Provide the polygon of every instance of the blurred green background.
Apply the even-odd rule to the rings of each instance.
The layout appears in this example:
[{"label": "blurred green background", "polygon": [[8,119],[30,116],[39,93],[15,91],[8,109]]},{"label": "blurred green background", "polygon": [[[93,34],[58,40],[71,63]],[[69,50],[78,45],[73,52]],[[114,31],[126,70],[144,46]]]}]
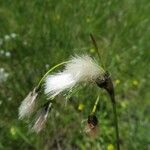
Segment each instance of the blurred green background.
[{"label": "blurred green background", "polygon": [[[28,93],[38,82],[44,73],[52,66],[62,61],[66,60],[72,55],[86,53],[94,57],[111,73],[115,87],[118,111],[119,115],[119,125],[121,141],[121,150],[150,150],[150,104],[149,100],[150,96],[150,67],[149,63],[150,59],[150,0],[99,0],[80,1],[70,0],[63,0],[59,1],[51,0],[12,0],[0,0],[0,150],[8,150],[19,149],[26,150],[30,149],[45,150],[115,150],[115,135],[113,125],[112,109],[109,98],[105,92],[101,90],[100,103],[98,106],[97,116],[99,120],[99,130],[97,138],[91,138],[83,132],[86,120],[91,111],[96,98],[97,87],[92,85],[81,86],[67,103],[61,95],[56,101],[54,108],[49,116],[46,128],[39,134],[29,132],[28,125],[32,120],[18,120],[18,108],[21,102]],[[101,56],[100,61],[89,36],[92,32],[97,42]],[[43,103],[47,100],[43,94],[39,99],[39,103]]]}]

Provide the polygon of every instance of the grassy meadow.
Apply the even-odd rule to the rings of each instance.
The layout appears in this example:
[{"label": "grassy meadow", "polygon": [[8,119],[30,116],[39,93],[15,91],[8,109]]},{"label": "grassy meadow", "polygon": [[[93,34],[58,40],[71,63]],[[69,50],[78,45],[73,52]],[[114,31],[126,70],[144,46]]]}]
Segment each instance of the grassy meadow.
[{"label": "grassy meadow", "polygon": [[[117,109],[119,116],[119,123],[121,150],[150,150],[150,54],[150,0],[99,0],[80,1],[70,0],[63,0],[59,1],[51,0],[12,0],[0,0],[0,150],[16,150],[14,149],[28,150],[115,150],[115,134],[113,124],[113,117],[111,104],[109,98],[104,90],[100,90],[100,101],[96,114],[99,120],[97,137],[93,138],[85,134],[84,131],[86,120],[92,109],[97,96],[97,92],[99,89],[95,86],[89,84],[80,86],[66,101],[63,95],[57,96],[55,106],[50,113],[46,126],[42,132],[38,134],[29,131],[29,124],[32,120],[18,120],[18,107],[29,91],[33,89],[46,71],[54,65],[67,60],[73,55],[86,53],[97,59],[100,65],[110,72],[114,83],[117,102]],[[90,32],[94,35],[99,48],[100,58],[98,56],[94,46],[90,38]],[[45,95],[41,94],[39,98],[39,103],[42,104],[47,101]]]}]

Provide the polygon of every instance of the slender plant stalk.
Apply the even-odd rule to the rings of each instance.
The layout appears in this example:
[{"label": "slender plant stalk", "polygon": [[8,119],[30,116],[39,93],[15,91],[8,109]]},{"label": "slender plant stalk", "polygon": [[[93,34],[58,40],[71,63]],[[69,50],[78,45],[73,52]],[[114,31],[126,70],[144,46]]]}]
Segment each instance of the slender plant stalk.
[{"label": "slender plant stalk", "polygon": [[116,108],[116,104],[115,97],[114,94],[111,98],[113,110],[114,118],[115,129],[116,135],[116,140],[117,150],[120,150],[120,141],[119,138],[120,140],[119,135],[118,120],[118,117]]},{"label": "slender plant stalk", "polygon": [[[114,118],[115,130],[116,136],[116,140],[117,150],[120,150],[119,136],[118,121],[118,117],[116,107],[116,103],[115,99],[114,90],[112,96],[109,92],[111,98],[113,110]],[[98,46],[94,37],[91,33],[90,35],[91,39],[96,50],[98,56],[101,61],[101,56],[99,52]],[[99,97],[98,97],[93,108],[92,113],[95,113],[96,109],[99,99]],[[102,66],[104,66],[103,63]]]},{"label": "slender plant stalk", "polygon": [[48,74],[58,67],[67,63],[69,61],[66,61],[62,62],[54,66],[47,71],[41,79],[38,84],[37,89],[40,89],[41,87],[41,85],[46,77],[48,76]]},{"label": "slender plant stalk", "polygon": [[[116,105],[115,97],[113,97],[115,96],[111,97],[112,107],[113,107],[114,121],[115,126],[116,140],[117,150],[120,150],[119,135],[118,122],[118,118],[117,114]],[[99,100],[100,100],[99,95],[98,96],[95,102],[94,106],[92,110],[92,113],[90,114],[94,114],[96,111]]]},{"label": "slender plant stalk", "polygon": [[104,67],[104,64],[102,62],[102,56],[100,52],[99,53],[99,49],[96,41],[92,33],[90,33],[90,37],[92,41],[95,48],[95,49],[100,61],[101,61],[102,67]]},{"label": "slender plant stalk", "polygon": [[101,58],[101,56],[99,52],[98,46],[94,37],[92,33],[90,33],[90,36],[96,51],[99,58],[100,60]]},{"label": "slender plant stalk", "polygon": [[95,102],[94,106],[92,110],[92,113],[90,114],[94,114],[96,111],[99,100],[100,100],[99,95],[98,96]]}]

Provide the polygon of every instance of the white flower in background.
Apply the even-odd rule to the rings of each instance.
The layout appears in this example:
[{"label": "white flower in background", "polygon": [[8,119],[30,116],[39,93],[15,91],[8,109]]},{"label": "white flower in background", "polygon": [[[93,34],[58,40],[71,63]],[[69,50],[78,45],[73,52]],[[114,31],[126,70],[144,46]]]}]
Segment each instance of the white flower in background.
[{"label": "white flower in background", "polygon": [[6,53],[5,51],[5,56],[8,57],[12,56],[11,55],[11,54],[8,50]]},{"label": "white flower in background", "polygon": [[3,49],[1,50],[0,51],[0,55],[3,55],[5,53]]},{"label": "white flower in background", "polygon": [[69,89],[76,85],[78,83],[83,82],[87,82],[92,81],[90,82],[96,81],[97,78],[103,78],[103,76],[105,72],[102,67],[101,67],[97,64],[95,60],[93,60],[90,56],[86,55],[81,55],[83,56],[78,56],[72,57],[72,59],[66,64],[65,68],[62,72],[51,75],[48,76],[45,81],[45,92],[48,96],[53,97],[57,95],[61,92],[65,90]]},{"label": "white flower in background", "polygon": [[28,44],[27,41],[24,41],[23,44],[26,45]]},{"label": "white flower in background", "polygon": [[[5,41],[10,41],[8,40],[13,39],[17,37],[17,34],[16,33],[12,33],[8,35],[3,36],[5,37],[4,38]],[[1,44],[0,43],[0,45],[1,45]]]},{"label": "white flower in background", "polygon": [[0,68],[0,72],[2,73],[6,71],[5,70],[4,68]]},{"label": "white flower in background", "polygon": [[48,103],[43,107],[42,106],[41,110],[39,110],[36,116],[36,118],[35,121],[36,119],[34,126],[33,124],[32,131],[33,131],[37,133],[39,133],[44,127],[46,123],[49,111],[52,105],[52,103]]},{"label": "white flower in background", "polygon": [[12,38],[8,35],[5,35],[4,38],[5,41],[8,41]]},{"label": "white flower in background", "polygon": [[12,38],[16,38],[17,34],[15,33],[11,33],[10,36]]},{"label": "white flower in background", "polygon": [[0,83],[6,81],[9,75],[5,70],[4,68],[0,68]]},{"label": "white flower in background", "polygon": [[46,64],[45,67],[47,69],[50,67],[49,64]]},{"label": "white flower in background", "polygon": [[32,114],[35,109],[36,101],[36,97],[37,99],[38,93],[36,92],[36,88],[34,88],[34,90],[30,92],[27,96],[22,102],[19,108],[19,119],[24,119],[22,118],[28,117]]},{"label": "white flower in background", "polygon": [[11,56],[11,52],[8,51],[4,51],[3,49],[1,50],[0,51],[0,55],[3,55],[9,58]]}]

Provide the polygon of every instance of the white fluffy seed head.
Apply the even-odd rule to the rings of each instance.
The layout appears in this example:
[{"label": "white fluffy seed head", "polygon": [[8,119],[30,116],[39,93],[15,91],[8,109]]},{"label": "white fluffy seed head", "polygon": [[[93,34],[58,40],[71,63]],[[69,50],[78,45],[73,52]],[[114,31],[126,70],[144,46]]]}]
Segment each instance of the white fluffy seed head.
[{"label": "white fluffy seed head", "polygon": [[98,65],[96,61],[89,56],[88,55],[84,55],[80,56],[76,55],[75,57],[71,57],[73,58],[69,61],[70,62],[66,64],[66,67],[64,72],[68,72],[68,73],[72,74],[72,76],[76,78],[80,81],[92,81],[101,76],[105,73],[104,72],[103,68]]},{"label": "white fluffy seed head", "polygon": [[51,75],[48,76],[45,81],[45,92],[48,96],[53,97],[57,95],[61,92],[67,89],[69,89],[76,85],[78,83],[83,81],[87,82],[88,81],[96,81],[97,78],[103,78],[103,76],[105,72],[102,67],[101,67],[97,64],[95,60],[93,60],[90,56],[86,55],[79,56],[75,55],[77,56],[71,58],[66,65],[64,70],[62,72]]},{"label": "white fluffy seed head", "polygon": [[33,112],[34,111],[36,102],[35,103],[38,93],[37,94],[36,89],[34,89],[34,90],[30,92],[27,96],[22,102],[19,108],[19,119],[22,119],[26,117],[29,117]]},{"label": "white fluffy seed head", "polygon": [[72,75],[68,73],[65,73],[61,72],[63,73],[58,73],[54,75],[51,75],[46,78],[45,85],[45,93],[49,96],[53,97],[57,95],[61,92],[74,86],[75,84],[75,80],[74,80]]}]

